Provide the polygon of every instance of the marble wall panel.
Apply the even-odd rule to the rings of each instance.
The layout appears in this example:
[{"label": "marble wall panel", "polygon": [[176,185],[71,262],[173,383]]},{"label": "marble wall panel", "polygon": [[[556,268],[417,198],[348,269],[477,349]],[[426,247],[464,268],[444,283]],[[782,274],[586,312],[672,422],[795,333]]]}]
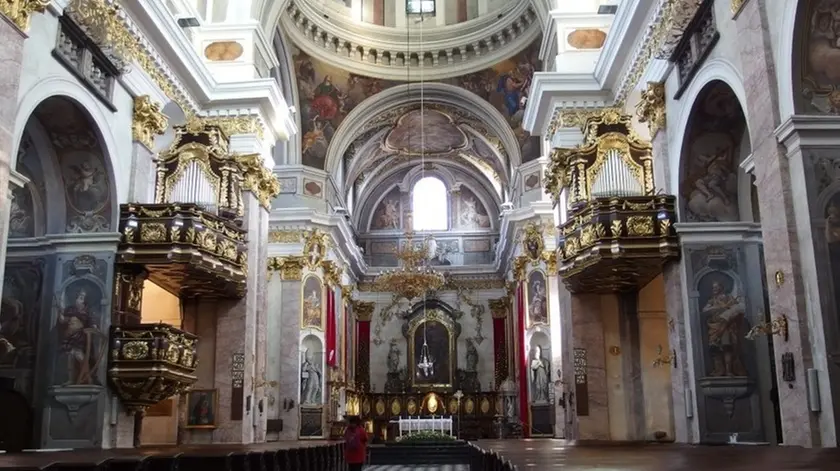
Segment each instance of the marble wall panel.
[{"label": "marble wall panel", "polygon": [[574,349],[585,349],[588,397],[584,399],[576,396],[575,402],[579,408],[581,400],[586,400],[588,404],[588,415],[583,416],[578,414],[577,418],[578,428],[578,439],[607,440],[611,439],[609,426],[610,420],[608,408],[607,373],[606,367],[604,326],[601,316],[601,300],[599,295],[572,295],[572,329],[574,340]]}]

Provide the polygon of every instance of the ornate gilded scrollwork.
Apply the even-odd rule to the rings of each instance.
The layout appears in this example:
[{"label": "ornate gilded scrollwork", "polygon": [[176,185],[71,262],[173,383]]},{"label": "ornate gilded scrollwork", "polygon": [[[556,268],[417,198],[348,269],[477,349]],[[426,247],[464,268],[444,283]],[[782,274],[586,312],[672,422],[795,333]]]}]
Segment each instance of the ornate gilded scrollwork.
[{"label": "ornate gilded scrollwork", "polygon": [[371,322],[375,306],[375,302],[370,302],[353,300],[353,305],[352,307],[356,317],[357,321],[366,322]]},{"label": "ornate gilded scrollwork", "polygon": [[524,235],[522,241],[522,252],[534,265],[538,264],[542,259],[542,254],[545,246],[543,236],[543,226],[538,223],[529,223],[524,228]]},{"label": "ornate gilded scrollwork", "polygon": [[164,399],[183,392],[196,381],[195,371],[198,361],[196,336],[165,324],[142,324],[133,326],[116,326],[111,329],[109,380],[116,393],[129,411],[140,411]]},{"label": "ornate gilded scrollwork", "polygon": [[28,31],[31,16],[35,13],[40,13],[44,12],[46,7],[51,3],[51,0],[2,0],[0,3],[0,12],[9,18],[22,31]]},{"label": "ornate gilded scrollwork", "polygon": [[511,298],[505,296],[505,297],[494,299],[489,299],[489,305],[491,312],[492,318],[507,318],[510,312],[511,308]]},{"label": "ornate gilded scrollwork", "polygon": [[117,2],[110,2],[106,0],[71,0],[70,4],[65,8],[65,12],[102,51],[117,68],[125,70],[138,46],[136,38],[124,27],[120,15],[124,14]]},{"label": "ornate gilded scrollwork", "polygon": [[281,279],[287,281],[301,281],[303,274],[303,269],[306,265],[306,261],[304,257],[300,256],[286,256],[282,257],[271,257],[268,261],[268,271],[279,271],[281,274]]},{"label": "ornate gilded scrollwork", "polygon": [[651,138],[655,137],[658,131],[666,126],[665,95],[665,87],[664,83],[658,82],[649,82],[646,89],[641,93],[641,99],[636,108],[636,112],[640,122],[649,124],[648,125]]},{"label": "ornate gilded scrollwork", "polygon": [[272,171],[266,168],[262,157],[259,154],[238,155],[235,158],[240,167],[243,179],[242,188],[253,192],[263,207],[270,210],[271,208],[271,200],[280,193],[280,184],[276,176]]},{"label": "ornate gilded scrollwork", "polygon": [[168,124],[168,119],[161,111],[160,104],[154,103],[148,95],[135,97],[134,102],[132,129],[133,139],[141,143],[151,150],[154,150],[154,140],[156,135],[163,135],[167,128]]},{"label": "ornate gilded scrollwork", "polygon": [[304,249],[304,256],[306,257],[307,265],[310,269],[314,269],[321,265],[326,259],[327,249],[330,239],[329,234],[317,229],[308,232],[305,236]]}]

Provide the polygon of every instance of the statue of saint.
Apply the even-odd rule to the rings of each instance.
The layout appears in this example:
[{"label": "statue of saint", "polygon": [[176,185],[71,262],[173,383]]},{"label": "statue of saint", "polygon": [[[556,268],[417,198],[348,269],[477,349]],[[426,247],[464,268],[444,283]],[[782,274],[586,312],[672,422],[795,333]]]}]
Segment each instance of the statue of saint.
[{"label": "statue of saint", "polygon": [[322,376],[318,365],[312,361],[312,356],[311,352],[307,350],[304,354],[304,361],[301,366],[301,404],[321,404],[321,399]]},{"label": "statue of saint", "polygon": [[742,336],[743,338],[745,306],[742,301],[737,297],[725,292],[724,287],[716,280],[711,287],[711,294],[702,312],[706,317],[710,350],[712,361],[712,370],[709,376],[746,376],[746,371],[742,363],[740,349]]},{"label": "statue of saint", "polygon": [[59,312],[57,320],[61,344],[60,346],[61,352],[67,355],[67,363],[68,379],[64,386],[72,385],[95,384],[98,364],[102,351],[96,351],[102,348],[98,341],[99,330],[95,320],[94,312],[87,302],[87,293],[86,289],[80,289],[77,293],[73,304],[64,308]]},{"label": "statue of saint", "polygon": [[549,401],[549,365],[548,360],[542,357],[541,346],[534,346],[532,356],[530,363],[530,372],[531,386],[532,402],[537,403],[545,403]]},{"label": "statue of saint", "polygon": [[397,339],[392,339],[390,343],[390,349],[387,358],[388,373],[399,373],[401,366],[401,352],[397,345]]},{"label": "statue of saint", "polygon": [[477,372],[478,366],[479,357],[474,341],[469,340],[467,341],[466,362],[466,372]]}]

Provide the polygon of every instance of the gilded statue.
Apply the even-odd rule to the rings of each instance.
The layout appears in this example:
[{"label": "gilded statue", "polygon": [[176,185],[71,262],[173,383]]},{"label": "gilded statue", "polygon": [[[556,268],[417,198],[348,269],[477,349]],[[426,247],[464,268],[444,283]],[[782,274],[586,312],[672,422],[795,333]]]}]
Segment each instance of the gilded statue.
[{"label": "gilded statue", "polygon": [[143,144],[151,150],[154,146],[154,139],[156,135],[163,135],[168,127],[168,119],[161,111],[159,103],[154,103],[148,95],[135,97],[132,129],[133,139]]}]

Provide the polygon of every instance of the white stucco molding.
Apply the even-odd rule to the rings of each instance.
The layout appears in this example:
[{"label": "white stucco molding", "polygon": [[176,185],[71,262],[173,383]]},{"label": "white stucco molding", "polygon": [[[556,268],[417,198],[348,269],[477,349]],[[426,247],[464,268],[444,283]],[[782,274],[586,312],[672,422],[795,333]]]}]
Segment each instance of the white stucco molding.
[{"label": "white stucco molding", "polygon": [[780,114],[783,117],[793,115],[795,111],[793,80],[794,75],[793,66],[794,47],[799,47],[795,44],[797,28],[797,11],[800,1],[789,0],[785,3],[783,16],[781,20],[781,28],[780,37],[777,43],[776,66],[776,76],[778,85]]},{"label": "white stucco molding", "polygon": [[795,115],[790,117],[777,128],[775,132],[778,142],[786,147],[788,155],[792,155],[803,147],[833,147],[840,146],[840,116],[822,115]]},{"label": "white stucco molding", "polygon": [[761,243],[762,239],[761,224],[752,222],[710,222],[692,223],[685,222],[681,223],[675,223],[674,227],[680,238],[680,243],[684,245],[691,244],[707,244],[711,243],[718,244],[750,242],[753,243]]},{"label": "white stucco molding", "polygon": [[[341,174],[343,156],[352,142],[366,130],[366,125],[379,115],[401,107],[418,103],[421,96],[420,86],[400,85],[388,89],[370,97],[354,108],[344,119],[332,139],[327,154],[325,167],[328,172],[337,175]],[[503,168],[516,167],[521,163],[521,155],[518,141],[507,121],[496,108],[484,100],[480,99],[474,94],[462,88],[442,83],[428,83],[423,85],[422,96],[424,103],[442,104],[463,110],[483,120],[489,130],[498,136],[511,162],[502,162]],[[353,173],[355,166],[364,164],[354,160],[348,175]]]},{"label": "white stucco molding", "polygon": [[688,129],[688,123],[698,97],[704,90],[708,84],[714,81],[722,81],[730,87],[736,96],[746,121],[746,125],[749,133],[749,111],[746,106],[746,92],[740,72],[732,63],[725,59],[715,58],[705,63],[695,76],[686,90],[679,100],[674,100],[671,95],[666,97],[666,113],[669,117],[668,126],[668,135],[669,141],[668,150],[669,164],[671,169],[669,186],[674,194],[679,194],[680,188],[680,171],[681,159],[684,142]]},{"label": "white stucco molding", "polygon": [[160,52],[196,99],[203,107],[222,108],[242,108],[254,106],[260,110],[260,118],[266,122],[268,128],[278,140],[286,140],[297,132],[297,127],[276,81],[271,78],[250,80],[239,82],[219,83],[212,75],[199,56],[193,45],[166,9],[165,3],[155,0],[140,0],[124,4],[124,7],[144,30],[149,39],[158,46]]}]

